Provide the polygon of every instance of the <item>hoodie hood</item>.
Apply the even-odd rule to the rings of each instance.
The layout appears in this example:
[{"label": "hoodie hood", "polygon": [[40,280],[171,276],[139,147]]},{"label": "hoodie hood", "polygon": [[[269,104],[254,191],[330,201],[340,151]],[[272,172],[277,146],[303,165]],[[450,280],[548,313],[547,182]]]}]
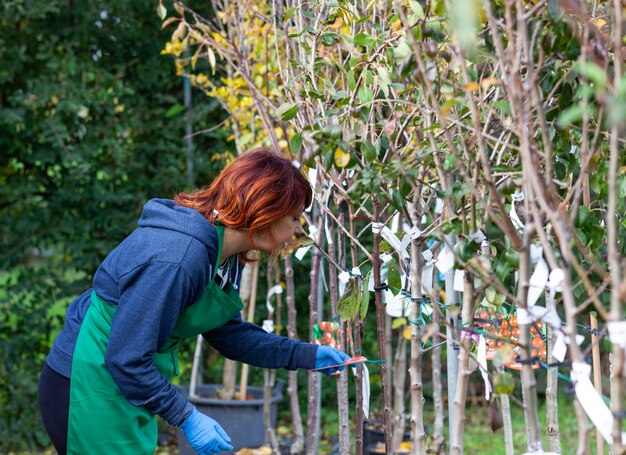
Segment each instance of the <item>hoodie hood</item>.
[{"label": "hoodie hood", "polygon": [[175,205],[173,200],[165,199],[151,199],[145,204],[140,218],[138,222],[140,227],[146,227],[164,229],[182,233],[192,237],[198,240],[212,250],[217,243],[217,233],[214,226],[199,213],[195,210],[190,208]]}]

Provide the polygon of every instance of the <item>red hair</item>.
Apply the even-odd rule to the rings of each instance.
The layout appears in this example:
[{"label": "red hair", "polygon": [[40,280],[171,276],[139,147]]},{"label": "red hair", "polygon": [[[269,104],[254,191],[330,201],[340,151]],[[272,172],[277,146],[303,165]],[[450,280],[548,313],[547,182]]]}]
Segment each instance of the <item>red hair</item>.
[{"label": "red hair", "polygon": [[209,221],[215,223],[214,211],[218,212],[218,220],[227,227],[247,231],[251,241],[254,233],[269,229],[271,224],[283,217],[299,213],[311,204],[312,198],[311,186],[299,170],[293,165],[291,161],[267,148],[259,148],[238,156],[230,165],[225,168],[209,186],[191,193],[180,193],[173,198],[177,205],[195,209]]}]

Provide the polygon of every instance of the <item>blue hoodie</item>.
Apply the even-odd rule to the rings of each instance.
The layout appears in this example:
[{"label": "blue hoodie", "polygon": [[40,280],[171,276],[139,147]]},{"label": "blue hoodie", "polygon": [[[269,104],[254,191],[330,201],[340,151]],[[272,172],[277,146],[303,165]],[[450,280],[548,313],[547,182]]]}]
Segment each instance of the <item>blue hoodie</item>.
[{"label": "blue hoodie", "polygon": [[[177,320],[183,310],[199,300],[210,279],[218,248],[218,237],[214,226],[195,210],[174,205],[172,200],[153,199],[146,204],[139,220],[139,227],[107,256],[94,275],[93,288],[99,297],[117,307],[113,320],[104,364],[131,405],[143,406],[172,425],[178,425],[192,412],[192,406],[156,369],[152,353],[161,349],[170,337]],[[268,333],[255,324],[243,322],[240,315],[236,315],[223,326],[204,333],[203,337],[215,348],[228,358],[264,368],[314,369],[317,346]],[[50,367],[65,377],[70,377],[72,356],[82,321],[90,303],[90,288],[69,305],[63,330],[56,339],[46,361]],[[231,280],[242,275],[234,266],[231,270]]]}]

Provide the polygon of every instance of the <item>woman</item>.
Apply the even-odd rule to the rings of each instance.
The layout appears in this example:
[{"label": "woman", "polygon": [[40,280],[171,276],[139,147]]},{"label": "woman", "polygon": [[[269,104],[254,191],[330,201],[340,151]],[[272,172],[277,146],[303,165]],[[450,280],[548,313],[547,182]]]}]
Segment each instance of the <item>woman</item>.
[{"label": "woman", "polygon": [[[290,161],[265,148],[241,155],[206,189],[177,195],[174,200],[154,199],[146,203],[136,230],[108,255],[94,275],[93,286],[70,304],[63,329],[49,354],[40,379],[39,398],[42,420],[59,454],[154,454],[157,440],[156,415],[183,430],[191,445],[198,453],[209,454],[232,449],[230,438],[215,420],[197,411],[167,380],[178,372],[177,351],[180,340],[202,334],[209,343],[228,358],[266,368],[309,369],[342,364],[349,357],[343,352],[270,334],[256,325],[243,322],[239,314],[243,306],[237,291],[247,251],[258,250],[274,255],[301,231],[300,214],[313,198],[310,185]],[[344,367],[324,369],[327,375]]]}]

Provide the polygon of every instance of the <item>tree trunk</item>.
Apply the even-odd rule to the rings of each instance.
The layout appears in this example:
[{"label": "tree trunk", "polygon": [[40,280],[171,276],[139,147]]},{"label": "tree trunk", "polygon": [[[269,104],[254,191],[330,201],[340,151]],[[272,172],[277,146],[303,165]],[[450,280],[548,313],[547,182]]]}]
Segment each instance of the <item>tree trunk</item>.
[{"label": "tree trunk", "polygon": [[[308,396],[308,418],[306,444],[308,454],[319,453],[319,436],[320,416],[318,411],[320,407],[320,394],[321,388],[320,373],[314,372],[309,373]],[[318,307],[318,294],[320,281],[321,263],[321,255],[316,250],[313,254],[310,276],[309,310],[310,328],[309,339],[312,339],[312,330],[314,325],[320,321]],[[324,230],[322,226],[323,217],[321,215],[317,217],[317,226],[319,226],[318,236],[315,244],[320,245],[322,241]]]},{"label": "tree trunk", "polygon": [[[423,359],[422,344],[422,340],[420,334],[420,328],[417,322],[420,314],[420,310],[422,293],[421,284],[421,279],[423,267],[423,259],[421,254],[422,242],[416,239],[411,242],[411,266],[410,270],[411,288],[411,340],[410,351],[411,355],[409,372],[410,376],[411,404],[411,422],[413,433],[413,453],[418,454],[425,454],[426,438],[423,419],[424,409],[424,401],[422,375],[422,363]],[[413,225],[417,225],[417,219],[412,219]],[[404,424],[402,430],[404,432]]]},{"label": "tree trunk", "polygon": [[[387,343],[385,336],[386,316],[384,305],[382,299],[381,276],[380,241],[380,233],[374,234],[373,261],[373,272],[375,292],[376,319],[377,327],[377,334],[379,353],[379,358],[383,359],[387,359],[387,353],[385,347]],[[385,443],[385,451],[386,455],[391,455],[392,451],[392,431],[391,410],[389,398],[388,369],[387,361],[380,364],[380,378],[383,403],[383,411],[384,421],[383,428]],[[380,210],[380,203],[377,196],[372,195],[373,211],[373,223],[379,222]]]},{"label": "tree trunk", "polygon": [[264,391],[263,396],[264,400],[263,415],[263,421],[265,429],[265,443],[271,447],[273,453],[278,453],[278,443],[274,428],[271,423],[271,415],[272,397],[275,384],[276,374],[276,369],[264,369]]},{"label": "tree trunk", "polygon": [[[530,324],[519,324],[520,329],[519,342],[521,347],[520,352],[520,356],[523,363],[521,374],[522,391],[522,395],[524,406],[524,412],[526,424],[527,446],[529,452],[537,451],[541,451],[541,437],[539,431],[539,420],[538,415],[536,381],[531,363],[529,363],[531,346],[530,329]],[[530,250],[532,231],[532,223],[528,214],[523,237],[523,251],[520,252],[517,300],[520,306],[526,309],[530,275]],[[528,197],[524,200],[527,204]],[[530,214],[530,210],[525,211]]]},{"label": "tree trunk", "polygon": [[[546,401],[546,420],[548,443],[548,447],[551,452],[561,453],[561,446],[559,436],[558,409],[558,376],[557,369],[549,368],[547,372]],[[551,352],[556,338],[554,331],[550,326],[547,327],[548,333],[546,349],[547,351],[547,360],[548,364],[553,364],[555,359]]]},{"label": "tree trunk", "polygon": [[[355,453],[360,454],[364,452],[363,443],[364,417],[363,404],[363,365],[359,364],[356,369],[355,382],[356,399],[355,408]],[[353,324],[354,329],[353,333],[354,343],[354,355],[358,355],[362,354],[362,345],[361,340],[363,324],[358,313]],[[356,238],[354,219],[354,209],[351,201],[346,201],[348,207],[349,227],[349,231],[352,238]],[[341,254],[339,261],[341,267],[346,269],[345,248],[345,236],[342,230],[339,230],[339,236],[341,247],[339,250]],[[357,246],[354,242],[350,242],[350,252],[351,264],[353,268],[358,266]],[[340,206],[340,220],[343,224],[344,214],[344,210]],[[369,286],[370,283],[363,281],[362,286]]]},{"label": "tree trunk", "polygon": [[444,407],[443,396],[442,373],[441,347],[439,347],[440,339],[439,332],[441,325],[440,311],[437,307],[439,303],[439,299],[437,281],[433,280],[434,288],[433,286],[432,302],[433,308],[432,321],[437,327],[431,341],[435,347],[432,351],[431,357],[432,367],[433,399],[433,403],[435,415],[434,420],[433,438],[435,447],[441,446],[444,442]]},{"label": "tree trunk", "polygon": [[403,336],[402,332],[402,328],[399,328],[398,341],[394,358],[393,367],[394,372],[393,377],[393,408],[392,415],[394,419],[394,423],[392,441],[392,446],[394,451],[398,448],[403,439],[405,428],[405,388],[407,367],[406,350],[406,341]]},{"label": "tree trunk", "polygon": [[[469,366],[471,342],[470,336],[461,336],[461,348],[459,354],[459,372],[456,389],[456,395],[454,401],[454,424],[451,429],[452,437],[451,454],[455,455],[459,455],[463,454],[463,437],[465,418],[465,408],[470,371]],[[469,327],[473,323],[474,306],[473,291],[474,293],[473,276],[467,271],[464,276],[464,285],[463,300],[461,312],[462,318],[462,326]]]},{"label": "tree trunk", "polygon": [[[288,376],[288,391],[294,436],[290,451],[293,455],[301,453],[304,447],[304,434],[298,395],[298,388],[297,371],[289,371]],[[286,300],[288,321],[287,326],[287,334],[289,338],[297,339],[297,330],[296,319],[297,311],[295,305],[295,292],[291,256],[287,256],[284,261],[285,269],[286,291]]]},{"label": "tree trunk", "polygon": [[505,449],[505,455],[514,455],[513,433],[511,417],[510,400],[508,394],[499,394],[501,408],[501,412],[503,420],[503,426]]},{"label": "tree trunk", "polygon": [[[346,368],[337,379],[337,393],[339,426],[339,454],[350,454],[350,439],[348,389],[349,368]],[[334,265],[329,262],[329,273],[328,278],[332,316],[333,320],[337,314],[337,302],[338,298],[337,279],[338,273]],[[334,242],[335,233],[333,224],[330,222],[326,224],[328,243],[328,254],[333,261],[336,262],[337,256],[336,246]],[[343,338],[343,324],[341,324],[339,335],[339,339]],[[345,345],[340,347],[345,350]]]}]

